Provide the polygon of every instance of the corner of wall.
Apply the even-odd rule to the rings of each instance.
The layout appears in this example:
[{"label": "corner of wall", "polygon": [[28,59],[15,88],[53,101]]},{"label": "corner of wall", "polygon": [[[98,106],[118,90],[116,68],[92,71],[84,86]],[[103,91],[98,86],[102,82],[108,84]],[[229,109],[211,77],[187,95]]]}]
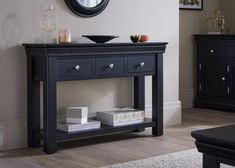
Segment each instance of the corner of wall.
[{"label": "corner of wall", "polygon": [[28,146],[27,145],[27,120],[25,119],[11,119],[9,120],[5,120],[1,122],[0,123],[0,150],[8,150],[20,148]]},{"label": "corner of wall", "polygon": [[191,89],[186,89],[180,90],[180,92],[179,96],[182,103],[182,108],[192,108],[193,106],[195,95],[195,89],[193,88]]}]

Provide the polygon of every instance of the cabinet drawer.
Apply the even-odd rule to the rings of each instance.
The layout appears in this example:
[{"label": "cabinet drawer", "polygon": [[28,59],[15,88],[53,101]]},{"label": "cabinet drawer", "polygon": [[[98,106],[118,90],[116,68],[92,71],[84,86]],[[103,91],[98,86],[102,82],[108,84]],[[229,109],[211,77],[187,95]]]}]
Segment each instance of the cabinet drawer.
[{"label": "cabinet drawer", "polygon": [[134,56],[128,57],[128,71],[129,73],[142,72],[155,72],[155,56],[151,56],[153,55],[149,56]]},{"label": "cabinet drawer", "polygon": [[207,45],[206,45],[204,46],[199,46],[199,50],[198,51],[200,56],[209,57],[226,57],[226,47],[224,46]]},{"label": "cabinet drawer", "polygon": [[122,57],[116,57],[112,58],[99,58],[95,59],[95,73],[99,75],[110,74],[123,74],[124,72],[124,58]]},{"label": "cabinet drawer", "polygon": [[57,67],[58,76],[76,76],[91,75],[92,73],[92,66],[91,59],[65,59],[63,60],[58,60]]}]

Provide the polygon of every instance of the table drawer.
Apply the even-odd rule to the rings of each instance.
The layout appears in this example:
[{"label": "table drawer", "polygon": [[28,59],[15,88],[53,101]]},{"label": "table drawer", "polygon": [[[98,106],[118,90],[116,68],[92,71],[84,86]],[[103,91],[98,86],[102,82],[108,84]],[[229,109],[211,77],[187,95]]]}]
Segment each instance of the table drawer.
[{"label": "table drawer", "polygon": [[58,76],[76,76],[91,75],[92,73],[92,64],[91,59],[64,59],[62,60],[58,60],[57,67]]},{"label": "table drawer", "polygon": [[124,58],[122,57],[115,57],[111,58],[99,58],[95,59],[95,74],[101,75],[108,74],[123,74],[124,72]]},{"label": "table drawer", "polygon": [[201,45],[203,46],[199,46],[199,50],[198,51],[200,56],[209,57],[225,57],[226,55],[226,47],[224,46],[208,45]]},{"label": "table drawer", "polygon": [[155,56],[151,55],[149,56],[132,56],[128,57],[128,71],[129,73],[148,72],[155,72]]}]

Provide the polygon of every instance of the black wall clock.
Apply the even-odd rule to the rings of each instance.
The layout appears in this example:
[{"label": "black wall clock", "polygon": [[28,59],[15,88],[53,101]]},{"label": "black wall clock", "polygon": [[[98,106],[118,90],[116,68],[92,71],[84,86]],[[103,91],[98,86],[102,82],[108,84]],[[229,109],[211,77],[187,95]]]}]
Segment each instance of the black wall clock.
[{"label": "black wall clock", "polygon": [[83,17],[91,17],[95,16],[99,14],[105,9],[109,2],[109,0],[65,0],[65,2],[70,9],[76,14]]}]

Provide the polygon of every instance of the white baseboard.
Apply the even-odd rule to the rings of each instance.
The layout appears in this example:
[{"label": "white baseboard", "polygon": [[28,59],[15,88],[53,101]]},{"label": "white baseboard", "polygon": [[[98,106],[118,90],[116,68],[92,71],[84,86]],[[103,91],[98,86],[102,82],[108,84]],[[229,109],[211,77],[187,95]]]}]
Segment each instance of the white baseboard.
[{"label": "white baseboard", "polygon": [[182,108],[192,108],[193,106],[193,104],[195,96],[195,89],[193,88],[191,89],[184,89],[180,91],[179,97],[182,103]]},{"label": "white baseboard", "polygon": [[[167,126],[181,124],[181,102],[179,101],[175,101],[177,102],[172,102],[164,103],[164,126]],[[151,118],[152,116],[152,105],[146,105],[145,107],[146,117]]]}]

